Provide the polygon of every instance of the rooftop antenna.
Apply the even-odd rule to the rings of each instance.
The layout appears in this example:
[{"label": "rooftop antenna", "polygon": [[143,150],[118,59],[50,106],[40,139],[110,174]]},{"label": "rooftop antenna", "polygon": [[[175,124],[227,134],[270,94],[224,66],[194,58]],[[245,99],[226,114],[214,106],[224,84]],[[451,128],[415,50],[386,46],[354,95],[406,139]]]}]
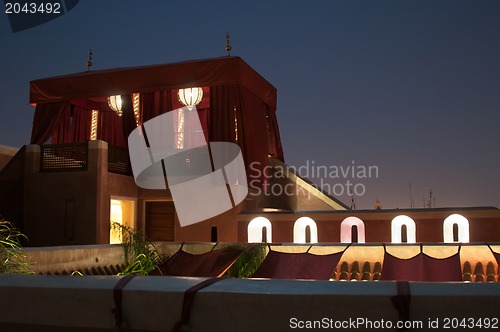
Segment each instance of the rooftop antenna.
[{"label": "rooftop antenna", "polygon": [[225,35],[226,40],[226,44],[225,49],[227,53],[228,58],[230,55],[231,57],[230,53],[232,48],[230,44],[230,36],[228,32],[226,32],[226,37]]},{"label": "rooftop antenna", "polygon": [[87,72],[90,72],[92,64],[92,54],[93,54],[91,49],[90,48],[88,55],[88,59],[86,64],[87,68]]},{"label": "rooftop antenna", "polygon": [[413,200],[412,197],[412,191],[411,182],[409,182],[409,187],[410,203],[410,208],[413,208],[414,206]]},{"label": "rooftop antenna", "polygon": [[354,198],[354,192],[353,194],[352,189],[348,190],[350,191],[351,199],[351,208],[352,210],[356,210],[356,206]]}]

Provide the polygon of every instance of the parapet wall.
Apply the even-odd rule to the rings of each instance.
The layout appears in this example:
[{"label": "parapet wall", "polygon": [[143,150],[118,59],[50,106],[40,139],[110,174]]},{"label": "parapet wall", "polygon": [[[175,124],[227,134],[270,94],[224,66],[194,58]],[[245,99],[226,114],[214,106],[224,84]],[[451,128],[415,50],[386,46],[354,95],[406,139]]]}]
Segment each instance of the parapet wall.
[{"label": "parapet wall", "polygon": [[[414,331],[434,331],[444,329],[446,323],[451,328],[466,318],[465,324],[477,323],[480,318],[483,325],[486,320],[498,328],[498,309],[500,305],[500,285],[496,283],[408,283],[407,293],[401,293],[401,285],[395,282],[368,282],[364,283],[286,280],[219,279],[219,281],[204,288],[197,292],[188,311],[188,318],[180,331],[240,331],[282,331],[295,330],[301,327],[314,326],[329,329],[344,327],[366,331],[395,329],[400,319],[406,318]],[[121,278],[114,276],[58,276],[12,275],[0,275],[0,291],[5,301],[0,301],[0,331],[112,331],[115,324],[117,304],[114,289]],[[123,287],[121,304],[123,323],[121,327],[129,331],[170,331],[181,318],[185,291],[207,279],[201,278],[154,277],[135,277]],[[406,299],[410,301],[396,307],[394,299]]]}]

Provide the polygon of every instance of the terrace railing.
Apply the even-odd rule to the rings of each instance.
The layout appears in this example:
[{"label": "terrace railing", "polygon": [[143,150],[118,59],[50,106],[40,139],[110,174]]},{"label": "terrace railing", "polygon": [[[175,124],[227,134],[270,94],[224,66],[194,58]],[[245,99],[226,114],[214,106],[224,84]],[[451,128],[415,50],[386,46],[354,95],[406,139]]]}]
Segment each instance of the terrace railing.
[{"label": "terrace railing", "polygon": [[40,161],[40,172],[67,171],[86,171],[88,168],[88,143],[73,143],[69,144],[54,144],[41,146]]},{"label": "terrace railing", "polygon": [[132,175],[132,171],[130,161],[128,149],[115,146],[111,145],[108,145],[108,172],[120,174],[125,175]]},{"label": "terrace railing", "polygon": [[[65,144],[54,144],[41,146],[40,157],[40,172],[46,172],[75,171],[85,171],[88,169],[89,157],[89,152],[88,143],[69,143]],[[108,172],[126,175],[132,175],[132,173],[128,149],[110,145],[108,145]]]}]

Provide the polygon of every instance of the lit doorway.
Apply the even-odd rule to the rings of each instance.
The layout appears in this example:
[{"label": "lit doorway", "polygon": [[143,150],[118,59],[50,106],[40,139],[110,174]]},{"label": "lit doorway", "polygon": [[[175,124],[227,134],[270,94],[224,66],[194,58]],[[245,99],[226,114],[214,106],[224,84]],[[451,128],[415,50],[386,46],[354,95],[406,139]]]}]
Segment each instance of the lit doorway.
[{"label": "lit doorway", "polygon": [[123,236],[122,227],[130,229],[135,229],[135,206],[136,202],[134,200],[120,199],[110,199],[110,244],[116,244],[123,243]]}]

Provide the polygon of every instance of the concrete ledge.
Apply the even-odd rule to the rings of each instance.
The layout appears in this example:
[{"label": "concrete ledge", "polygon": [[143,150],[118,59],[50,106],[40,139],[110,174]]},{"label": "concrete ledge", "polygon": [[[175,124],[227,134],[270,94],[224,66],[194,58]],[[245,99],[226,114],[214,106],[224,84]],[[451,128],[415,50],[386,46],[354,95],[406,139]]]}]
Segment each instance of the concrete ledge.
[{"label": "concrete ledge", "polygon": [[84,245],[80,246],[58,246],[54,247],[24,248],[28,261],[32,263],[31,270],[37,274],[70,274],[76,271],[85,272],[83,271],[102,266],[110,266],[121,265],[125,263],[124,250],[121,245]]},{"label": "concrete ledge", "polygon": [[[346,282],[240,279],[224,279],[199,291],[192,307],[189,326],[191,332],[204,331],[282,331],[291,330],[292,318],[297,322],[308,322],[328,320],[347,321],[362,318],[371,322],[389,321],[397,323],[399,315],[391,300],[397,293],[396,282]],[[59,276],[15,275],[0,275],[0,314],[0,331],[33,331],[109,331],[113,330],[114,318],[112,311],[114,307],[113,289],[120,278],[113,276],[93,276],[81,277]],[[500,296],[500,283],[410,283],[411,296],[410,319],[423,321],[423,328],[417,331],[434,330],[426,328],[430,319],[459,318],[499,318]],[[123,316],[129,331],[170,331],[180,318],[185,290],[206,279],[201,278],[152,277],[135,277],[123,289]],[[371,329],[357,327],[362,330]]]}]

